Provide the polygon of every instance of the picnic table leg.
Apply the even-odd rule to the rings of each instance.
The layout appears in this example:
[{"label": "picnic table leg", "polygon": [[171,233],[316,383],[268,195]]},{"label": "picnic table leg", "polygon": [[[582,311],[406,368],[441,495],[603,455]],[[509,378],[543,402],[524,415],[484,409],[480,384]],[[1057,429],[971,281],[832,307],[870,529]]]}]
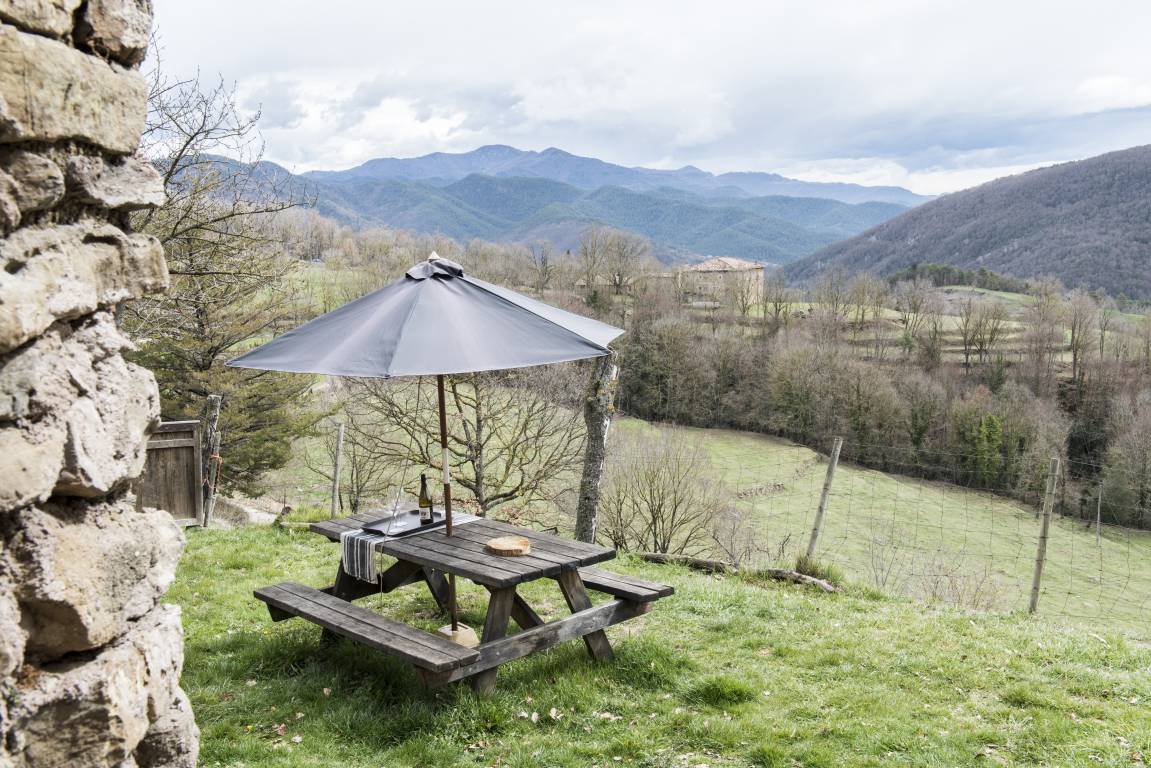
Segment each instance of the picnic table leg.
[{"label": "picnic table leg", "polygon": [[[532,607],[516,592],[510,612],[511,619],[522,629],[528,629],[532,627],[541,625],[545,622]],[[494,588],[488,587],[489,592],[493,592]]]},{"label": "picnic table leg", "polygon": [[[574,613],[591,608],[592,604],[585,586],[577,570],[571,569],[562,572],[555,577],[570,609]],[[606,634],[603,629],[584,635],[583,639],[590,655],[597,660],[606,661],[614,658],[614,654]]]},{"label": "picnic table leg", "polygon": [[447,582],[442,572],[426,567],[422,569],[422,576],[438,606],[441,612],[446,612],[448,609],[448,587]]},{"label": "picnic table leg", "polygon": [[[485,643],[503,638],[506,634],[511,613],[515,601],[516,593],[515,587],[492,590],[482,635],[481,642]],[[493,668],[477,674],[471,678],[471,684],[476,693],[488,693],[495,689],[497,668]]]}]

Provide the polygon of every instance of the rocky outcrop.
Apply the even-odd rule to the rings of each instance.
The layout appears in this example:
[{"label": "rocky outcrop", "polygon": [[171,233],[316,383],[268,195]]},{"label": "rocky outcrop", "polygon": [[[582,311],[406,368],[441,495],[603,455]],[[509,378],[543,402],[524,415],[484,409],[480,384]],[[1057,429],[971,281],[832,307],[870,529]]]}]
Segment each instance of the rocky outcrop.
[{"label": "rocky outcrop", "polygon": [[168,280],[162,249],[155,239],[129,231],[127,212],[164,203],[162,183],[152,165],[134,155],[143,124],[147,89],[134,68],[145,54],[152,12],[148,0],[0,0],[0,768],[195,766],[199,738],[188,699],[178,685],[184,657],[179,609],[162,605],[183,544],[182,533],[166,511],[136,508],[126,492],[143,467],[147,434],[159,419],[158,393],[151,373],[124,360],[129,343],[115,323],[117,304],[164,289]]}]

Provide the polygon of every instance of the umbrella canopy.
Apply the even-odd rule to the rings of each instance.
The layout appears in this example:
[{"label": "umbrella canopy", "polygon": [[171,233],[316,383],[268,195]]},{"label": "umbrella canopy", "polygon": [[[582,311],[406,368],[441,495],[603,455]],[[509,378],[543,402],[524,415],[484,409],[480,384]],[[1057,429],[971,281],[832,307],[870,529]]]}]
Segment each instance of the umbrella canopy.
[{"label": "umbrella canopy", "polygon": [[622,333],[621,329],[546,304],[516,292],[466,275],[460,265],[433,255],[427,261],[417,264],[401,279],[304,324],[229,362],[228,366],[280,371],[378,378],[466,373],[541,365],[608,355],[608,343]]}]

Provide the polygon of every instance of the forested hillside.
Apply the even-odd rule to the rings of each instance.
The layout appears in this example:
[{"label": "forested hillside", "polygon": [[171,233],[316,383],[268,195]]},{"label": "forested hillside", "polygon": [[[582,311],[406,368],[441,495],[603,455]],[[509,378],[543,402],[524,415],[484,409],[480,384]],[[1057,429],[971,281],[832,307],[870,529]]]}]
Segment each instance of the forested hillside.
[{"label": "forested hillside", "polygon": [[792,277],[803,281],[832,268],[890,274],[917,263],[932,262],[970,269],[983,268],[1021,278],[1051,275],[1070,287],[1083,287],[1140,298],[1151,297],[1151,146],[1142,146],[996,180],[972,189],[947,195],[804,259],[789,270]]}]

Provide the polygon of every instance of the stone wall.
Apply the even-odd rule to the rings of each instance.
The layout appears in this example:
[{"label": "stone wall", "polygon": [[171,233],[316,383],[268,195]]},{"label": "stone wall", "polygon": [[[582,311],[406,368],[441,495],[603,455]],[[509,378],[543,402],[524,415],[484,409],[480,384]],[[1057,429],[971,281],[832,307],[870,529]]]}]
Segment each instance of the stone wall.
[{"label": "stone wall", "polygon": [[143,469],[145,436],[158,419],[158,394],[152,375],[121,357],[129,343],[114,322],[117,303],[165,288],[168,274],[158,241],[129,231],[128,213],[163,202],[162,180],[150,165],[135,157],[146,111],[147,84],[136,69],[145,54],[151,22],[151,0],[0,0],[0,745],[0,768],[52,766],[194,766],[198,736],[187,698],[179,688],[183,643],[179,610],[158,604],[171,582],[183,542],[182,533],[164,511],[138,510],[125,497],[130,481]]}]

